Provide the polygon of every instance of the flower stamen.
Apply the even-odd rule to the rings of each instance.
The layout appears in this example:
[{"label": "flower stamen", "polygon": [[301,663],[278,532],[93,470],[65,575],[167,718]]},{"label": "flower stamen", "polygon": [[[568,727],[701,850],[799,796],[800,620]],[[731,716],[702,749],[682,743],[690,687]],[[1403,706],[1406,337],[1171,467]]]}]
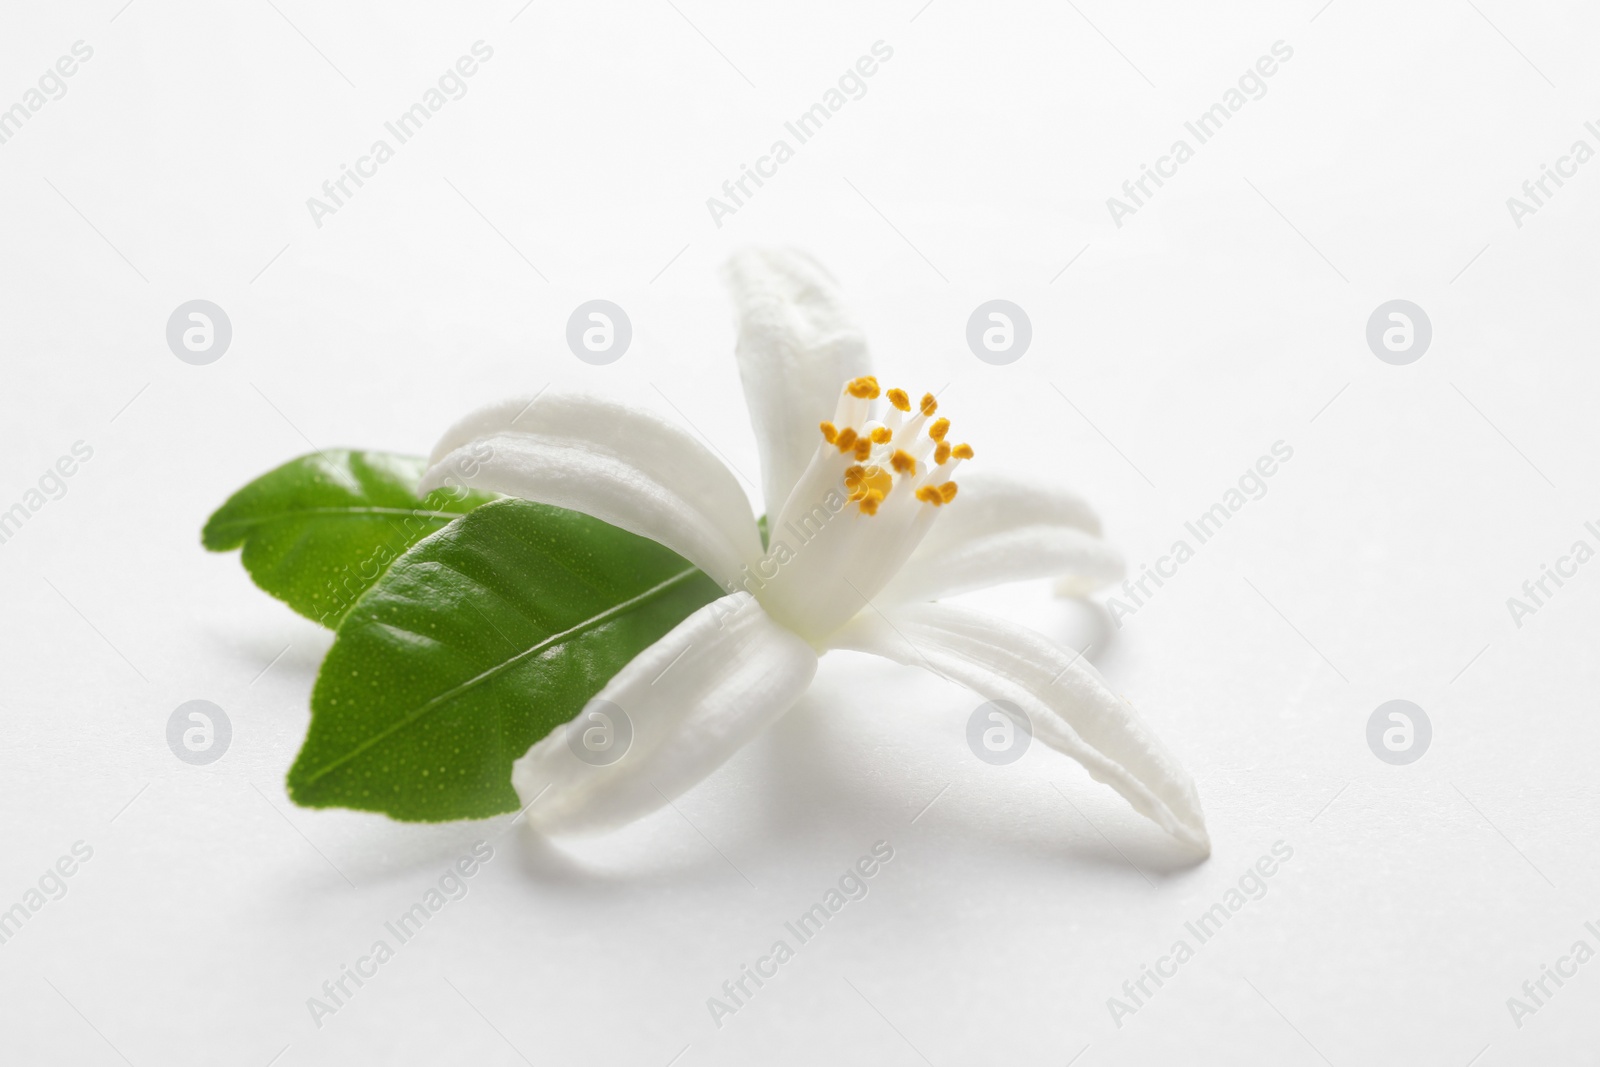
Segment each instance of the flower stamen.
[{"label": "flower stamen", "polygon": [[[939,507],[954,500],[957,484],[947,479],[961,460],[973,458],[971,445],[949,443],[950,419],[934,417],[939,405],[933,393],[925,393],[914,410],[909,393],[900,388],[882,390],[873,376],[852,379],[844,384],[833,420],[818,424],[824,440],[851,464],[843,474],[849,502],[856,504],[860,514],[875,516],[884,505],[895,511],[905,506],[894,502],[907,498]],[[884,398],[882,406],[874,403],[880,396]]]},{"label": "flower stamen", "polygon": [[893,479],[889,473],[877,465],[865,466],[857,464],[849,468],[845,475],[845,486],[851,490],[850,501],[856,502],[863,513],[871,515],[876,513],[877,508],[892,487]]}]

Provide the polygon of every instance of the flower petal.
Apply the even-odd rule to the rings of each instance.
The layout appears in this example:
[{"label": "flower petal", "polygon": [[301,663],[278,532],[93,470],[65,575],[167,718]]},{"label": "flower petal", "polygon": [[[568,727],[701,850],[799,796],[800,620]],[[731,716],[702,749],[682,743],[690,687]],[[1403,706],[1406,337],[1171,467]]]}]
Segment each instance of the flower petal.
[{"label": "flower petal", "polygon": [[923,604],[893,608],[883,617],[867,611],[832,639],[835,646],[876,654],[903,664],[922,666],[964,685],[988,699],[1009,701],[1027,713],[1033,737],[1082,763],[1093,778],[1115,788],[1139,811],[1181,840],[1207,853],[1210,846],[1199,799],[1191,779],[1125,700],[1119,697],[1086,661],[1030,630],[996,617],[949,605]]},{"label": "flower petal", "polygon": [[844,382],[871,372],[865,337],[843,308],[834,279],[808,255],[789,249],[753,248],[734,254],[723,272],[734,301],[738,323],[736,356],[762,463],[766,512],[776,516],[818,447],[818,423],[832,417]]},{"label": "flower petal", "polygon": [[648,411],[588,395],[551,391],[530,400],[518,399],[487,406],[459,421],[436,445],[420,491],[445,485],[481,488],[579,511],[663,544],[692,562],[725,587],[735,581],[741,568],[761,558],[759,537],[748,499],[728,468],[686,430]]},{"label": "flower petal", "polygon": [[926,601],[1007,582],[1044,577],[1058,577],[1057,591],[1065,595],[1082,595],[1115,582],[1123,576],[1124,566],[1120,553],[1099,538],[1100,522],[1083,498],[1061,487],[1020,478],[970,471],[970,463],[959,477],[959,496],[943,510],[920,546],[876,600],[882,604]]},{"label": "flower petal", "polygon": [[[809,685],[817,670],[817,651],[792,632],[771,620],[748,593],[737,593],[700,608],[619,672],[573,722],[542,739],[513,765],[512,780],[533,827],[547,834],[593,833],[624,824],[668,803],[710,774],[753,737],[784,714]],[[619,759],[601,766],[578,756],[568,732],[606,726],[593,712],[608,715],[614,743],[622,743],[617,708],[625,715],[632,737]]]}]

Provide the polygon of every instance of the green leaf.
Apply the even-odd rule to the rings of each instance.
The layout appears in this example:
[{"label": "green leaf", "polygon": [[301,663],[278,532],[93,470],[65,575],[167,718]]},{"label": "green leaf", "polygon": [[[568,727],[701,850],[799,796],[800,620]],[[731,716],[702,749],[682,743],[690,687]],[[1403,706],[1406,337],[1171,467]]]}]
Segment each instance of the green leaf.
[{"label": "green leaf", "polygon": [[396,561],[346,616],[316,680],[308,738],[288,776],[289,795],[298,805],[379,811],[405,821],[433,821],[488,816],[518,809],[510,767],[534,743],[569,720],[632,658],[722,591],[709,577],[663,546],[579,513],[514,499],[488,503],[416,545]]},{"label": "green leaf", "polygon": [[415,490],[426,465],[422,458],[370,451],[333,450],[299,457],[260,477],[238,491],[210,517],[202,533],[202,545],[215,552],[242,547],[242,563],[257,585],[306,617],[334,629],[362,593],[409,547],[494,497],[490,494],[442,489],[420,499]]}]

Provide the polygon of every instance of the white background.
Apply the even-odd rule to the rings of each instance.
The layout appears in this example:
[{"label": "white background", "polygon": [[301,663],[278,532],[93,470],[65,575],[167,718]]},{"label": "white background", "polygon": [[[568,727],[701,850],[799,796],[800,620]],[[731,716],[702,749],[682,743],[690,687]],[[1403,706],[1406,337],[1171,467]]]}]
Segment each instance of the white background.
[{"label": "white background", "polygon": [[[816,3],[764,8],[708,0],[348,5],[97,0],[0,8],[0,108],[15,102],[78,39],[95,55],[0,151],[1,509],[80,440],[95,454],[1,549],[0,908],[12,904],[79,839],[94,856],[0,953],[0,1059],[91,1064],[571,1063],[638,1064],[1567,1064],[1594,1048],[1600,963],[1589,963],[1518,1029],[1505,1002],[1600,920],[1594,839],[1600,565],[1590,565],[1518,629],[1505,603],[1600,518],[1592,318],[1600,163],[1591,163],[1518,229],[1505,203],[1600,117],[1593,14],[1570,5],[1455,0],[1213,4]],[[608,839],[556,850],[500,820],[430,827],[290,805],[281,782],[305,732],[309,690],[330,636],[254,588],[234,558],[200,550],[201,523],[236,487],[315,443],[425,452],[445,425],[479,402],[561,381],[649,403],[687,422],[757,481],[716,267],[736,245],[803,243],[837,273],[868,331],[885,384],[935,389],[982,461],[1061,477],[1088,495],[1133,566],[1153,561],[1279,439],[1294,459],[1122,629],[1031,584],[972,598],[1082,648],[1142,710],[1199,783],[1216,851],[1199,865],[1067,759],[1038,747],[1010,768],[980,764],[963,741],[974,698],[915,670],[836,653],[794,713],[676,806]],[[305,1004],[480,838],[496,856],[449,908],[318,1029]],[[720,1030],[705,1003],[879,839],[896,858]],[[895,51],[856,99],[720,229],[704,204],[880,39]],[[306,202],[480,38],[495,56],[345,207],[315,227]],[[1294,57],[1143,209],[1116,228],[1105,204],[1280,39]],[[1117,1027],[1106,1004],[1278,840],[1294,857],[1144,1008]],[[595,296],[627,308],[636,338],[620,363],[589,368],[563,346],[567,314]],[[1026,308],[1035,340],[1014,366],[987,367],[965,348],[966,316],[994,296]],[[233,722],[231,749],[208,768],[177,761],[164,740],[171,710],[193,697],[216,701]],[[235,340],[217,364],[189,367],[165,347],[167,315],[197,296],[227,309]],[[1424,759],[1392,768],[1367,749],[1366,718],[1393,697],[1417,701],[1435,728]],[[1435,338],[1420,362],[1390,367],[1366,348],[1367,316],[1393,297],[1423,306]]]}]

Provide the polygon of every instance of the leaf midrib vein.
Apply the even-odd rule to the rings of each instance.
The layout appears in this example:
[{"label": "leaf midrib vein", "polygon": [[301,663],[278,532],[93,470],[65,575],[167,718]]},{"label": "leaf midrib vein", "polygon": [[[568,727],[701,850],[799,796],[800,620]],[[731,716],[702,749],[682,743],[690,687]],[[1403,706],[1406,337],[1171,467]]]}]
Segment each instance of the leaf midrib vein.
[{"label": "leaf midrib vein", "polygon": [[697,568],[689,567],[626,601],[615,605],[566,630],[548,637],[429,700],[351,750],[326,764],[304,779],[303,786],[309,787],[332,771],[354,759],[398,731],[410,725],[433,710],[455,699],[463,693],[554,646],[595,628],[610,620],[660,596],[671,588],[698,573]]},{"label": "leaf midrib vein", "polygon": [[327,506],[278,511],[265,516],[224,520],[218,524],[225,529],[253,528],[289,518],[317,515],[336,515],[350,517],[369,515],[399,515],[450,520],[462,517],[468,512],[454,512],[431,509],[362,505],[358,506]]}]

